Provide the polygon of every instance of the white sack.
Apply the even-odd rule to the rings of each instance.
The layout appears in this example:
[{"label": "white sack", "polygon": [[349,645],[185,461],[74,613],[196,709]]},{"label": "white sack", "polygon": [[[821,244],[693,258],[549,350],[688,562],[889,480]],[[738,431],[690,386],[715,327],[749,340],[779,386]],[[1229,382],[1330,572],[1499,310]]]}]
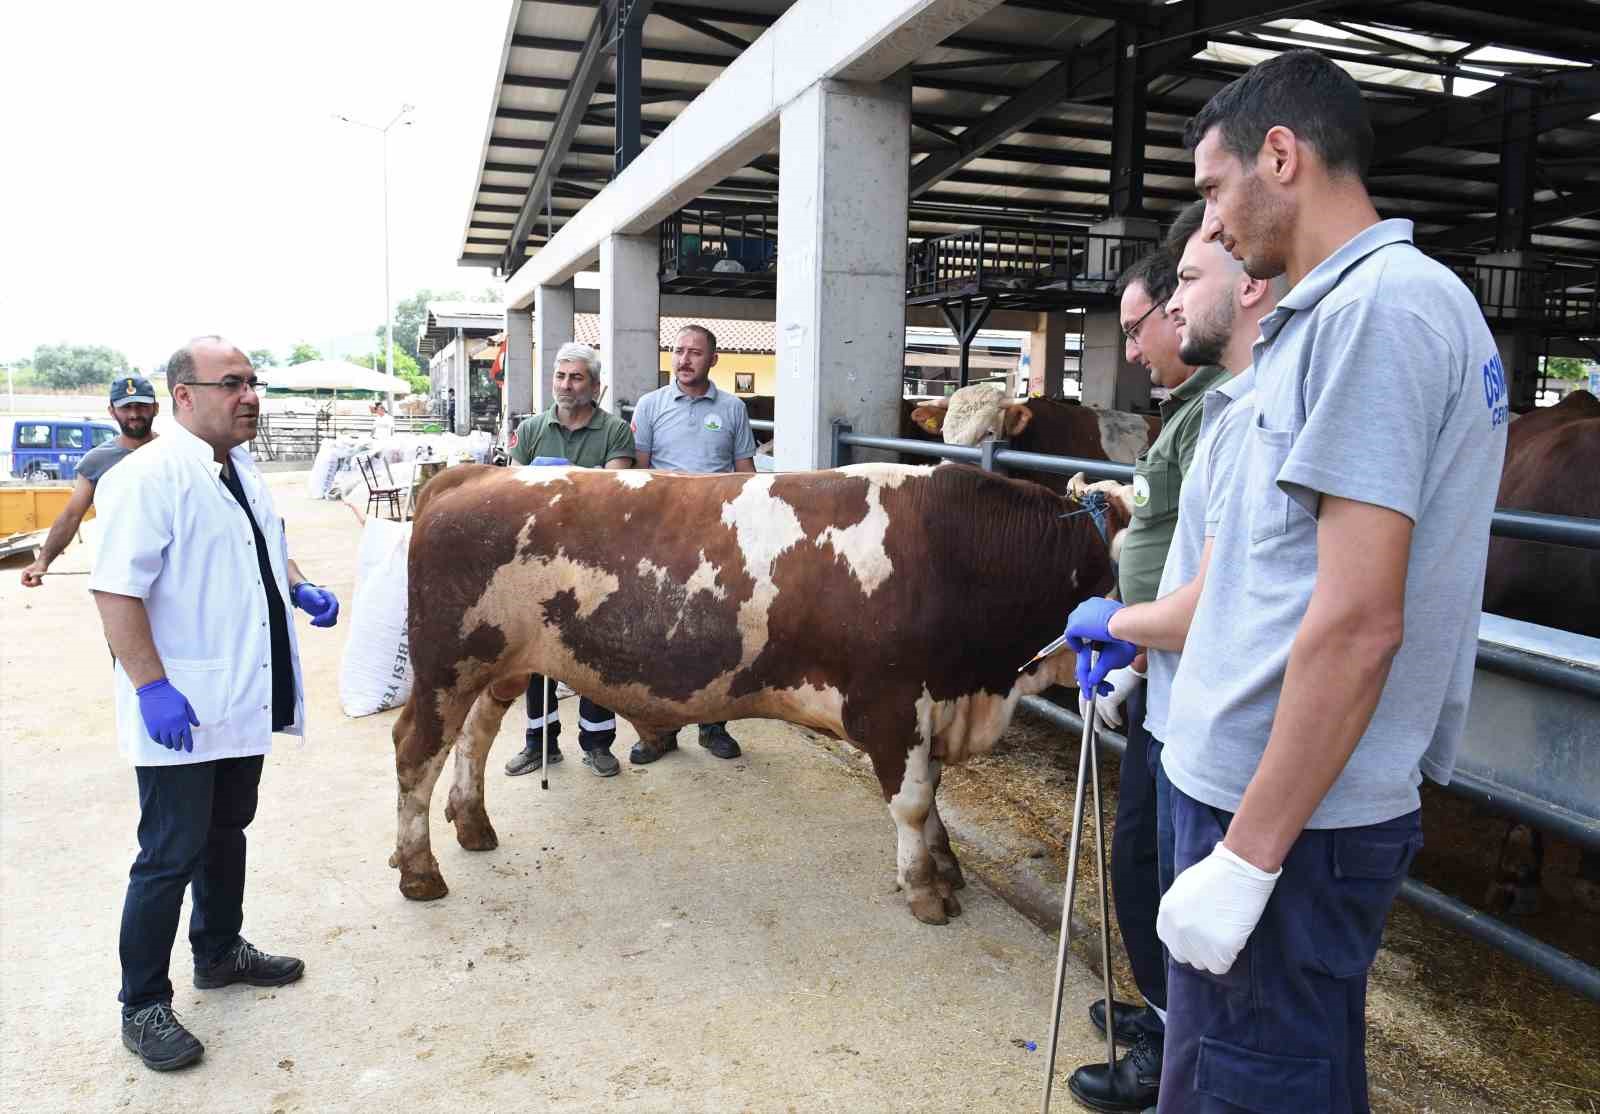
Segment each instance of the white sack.
[{"label": "white sack", "polygon": [[413,684],[407,637],[407,559],[411,525],[373,516],[365,524],[358,553],[357,581],[350,617],[351,629],[345,644],[339,678],[340,701],[345,713],[355,718],[399,706],[408,699]]}]

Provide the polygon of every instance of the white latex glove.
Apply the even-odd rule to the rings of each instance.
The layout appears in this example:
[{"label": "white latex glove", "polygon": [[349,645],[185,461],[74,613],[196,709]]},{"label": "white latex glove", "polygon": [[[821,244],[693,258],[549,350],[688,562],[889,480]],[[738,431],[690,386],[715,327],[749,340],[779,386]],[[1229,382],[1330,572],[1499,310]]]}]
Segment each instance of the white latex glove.
[{"label": "white latex glove", "polygon": [[1156,930],[1172,959],[1219,976],[1228,972],[1259,921],[1282,870],[1268,874],[1247,862],[1218,842],[1210,855],[1179,874],[1160,902]]},{"label": "white latex glove", "polygon": [[[1099,696],[1096,702],[1096,714],[1101,726],[1119,728],[1123,725],[1122,707],[1128,697],[1146,678],[1146,674],[1138,672],[1132,665],[1113,670],[1106,675],[1105,682],[1112,686],[1112,693]],[[1087,715],[1088,699],[1080,692],[1080,716]]]}]

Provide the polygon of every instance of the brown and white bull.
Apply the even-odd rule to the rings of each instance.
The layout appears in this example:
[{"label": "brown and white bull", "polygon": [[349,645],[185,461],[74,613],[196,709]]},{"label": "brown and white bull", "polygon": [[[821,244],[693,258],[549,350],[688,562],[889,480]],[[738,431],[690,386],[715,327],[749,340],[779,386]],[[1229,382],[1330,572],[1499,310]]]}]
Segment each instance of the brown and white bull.
[{"label": "brown and white bull", "polygon": [[[1005,439],[1016,450],[1132,464],[1160,432],[1160,417],[1092,408],[1055,399],[1031,398],[1021,402],[1006,398],[999,388],[983,383],[959,389],[940,405],[922,405],[912,411],[912,424],[929,435],[941,435],[945,443],[974,446],[992,435]],[[1066,477],[1058,474],[1018,470],[1012,474],[1060,492],[1065,490]]]},{"label": "brown and white bull", "polygon": [[963,879],[935,804],[942,767],[988,751],[1007,726],[1019,699],[1071,675],[1071,655],[1059,653],[1018,672],[1035,650],[1055,637],[1076,603],[1113,585],[1107,547],[1087,515],[1062,516],[1076,505],[1037,486],[964,467],[870,464],[824,472],[693,476],[649,472],[459,466],[430,481],[419,502],[409,556],[409,637],[415,687],[393,731],[399,788],[397,849],[392,859],[405,897],[432,900],[448,892],[430,845],[428,805],[451,746],[460,739],[446,813],[463,848],[488,851],[498,844],[483,801],[486,755],[506,710],[521,696],[530,673],[552,675],[631,721],[642,739],[660,739],[691,723],[755,717],[790,721],[849,741],[869,754],[898,835],[897,879],[918,919],[939,924],[961,909],[953,893]]}]

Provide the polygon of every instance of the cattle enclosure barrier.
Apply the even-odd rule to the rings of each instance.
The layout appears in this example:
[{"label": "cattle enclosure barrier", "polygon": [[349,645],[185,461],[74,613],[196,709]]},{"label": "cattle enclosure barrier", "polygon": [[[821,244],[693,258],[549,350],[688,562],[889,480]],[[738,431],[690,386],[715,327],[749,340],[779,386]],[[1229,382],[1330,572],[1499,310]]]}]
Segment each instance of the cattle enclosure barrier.
[{"label": "cattle enclosure barrier", "polygon": [[[1469,759],[1478,757],[1463,739],[1462,762],[1445,791],[1491,811],[1557,835],[1591,851],[1600,852],[1600,795],[1572,797],[1573,779],[1560,765],[1519,769],[1508,779],[1503,770],[1475,768]],[[1456,898],[1408,876],[1399,895],[1426,914],[1509,955],[1591,1000],[1600,1001],[1600,969]],[[958,461],[1002,474],[1012,468],[1066,475],[1082,472],[1090,478],[1131,482],[1134,468],[1113,462],[1018,451],[993,438],[973,447],[854,433],[848,423],[837,419],[832,426],[832,467],[850,464],[856,448]],[[1600,724],[1600,663],[1578,663],[1483,639],[1481,631],[1474,690],[1485,673],[1506,678],[1533,690],[1547,692],[1593,724]],[[1600,521],[1520,511],[1496,510],[1490,532],[1497,537],[1600,550]],[[1040,697],[1023,697],[1026,709],[1077,737],[1083,722],[1076,712]],[[1100,738],[1120,757],[1127,744],[1123,735],[1105,730]],[[1581,739],[1564,748],[1565,757],[1575,766]],[[752,419],[754,430],[771,435],[775,423]],[[1475,691],[1473,720],[1483,714]],[[1513,624],[1543,632],[1530,624]],[[1572,807],[1575,799],[1588,807]]]}]

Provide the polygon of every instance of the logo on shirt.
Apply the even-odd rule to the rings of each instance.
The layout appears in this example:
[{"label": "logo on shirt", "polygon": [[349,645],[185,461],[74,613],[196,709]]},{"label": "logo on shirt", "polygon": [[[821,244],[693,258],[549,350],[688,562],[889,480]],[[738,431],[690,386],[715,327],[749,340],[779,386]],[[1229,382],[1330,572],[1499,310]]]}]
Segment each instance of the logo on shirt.
[{"label": "logo on shirt", "polygon": [[1144,507],[1149,503],[1150,495],[1150,488],[1148,479],[1145,475],[1139,474],[1134,476],[1133,487],[1133,504],[1137,507]]},{"label": "logo on shirt", "polygon": [[721,432],[723,428],[722,422],[719,416],[715,414],[710,414],[705,419],[703,424],[705,429],[712,432]]},{"label": "logo on shirt", "polygon": [[1491,420],[1491,429],[1499,426],[1509,421],[1508,391],[1504,367],[1498,352],[1490,358],[1482,367],[1482,375],[1484,395]]}]

